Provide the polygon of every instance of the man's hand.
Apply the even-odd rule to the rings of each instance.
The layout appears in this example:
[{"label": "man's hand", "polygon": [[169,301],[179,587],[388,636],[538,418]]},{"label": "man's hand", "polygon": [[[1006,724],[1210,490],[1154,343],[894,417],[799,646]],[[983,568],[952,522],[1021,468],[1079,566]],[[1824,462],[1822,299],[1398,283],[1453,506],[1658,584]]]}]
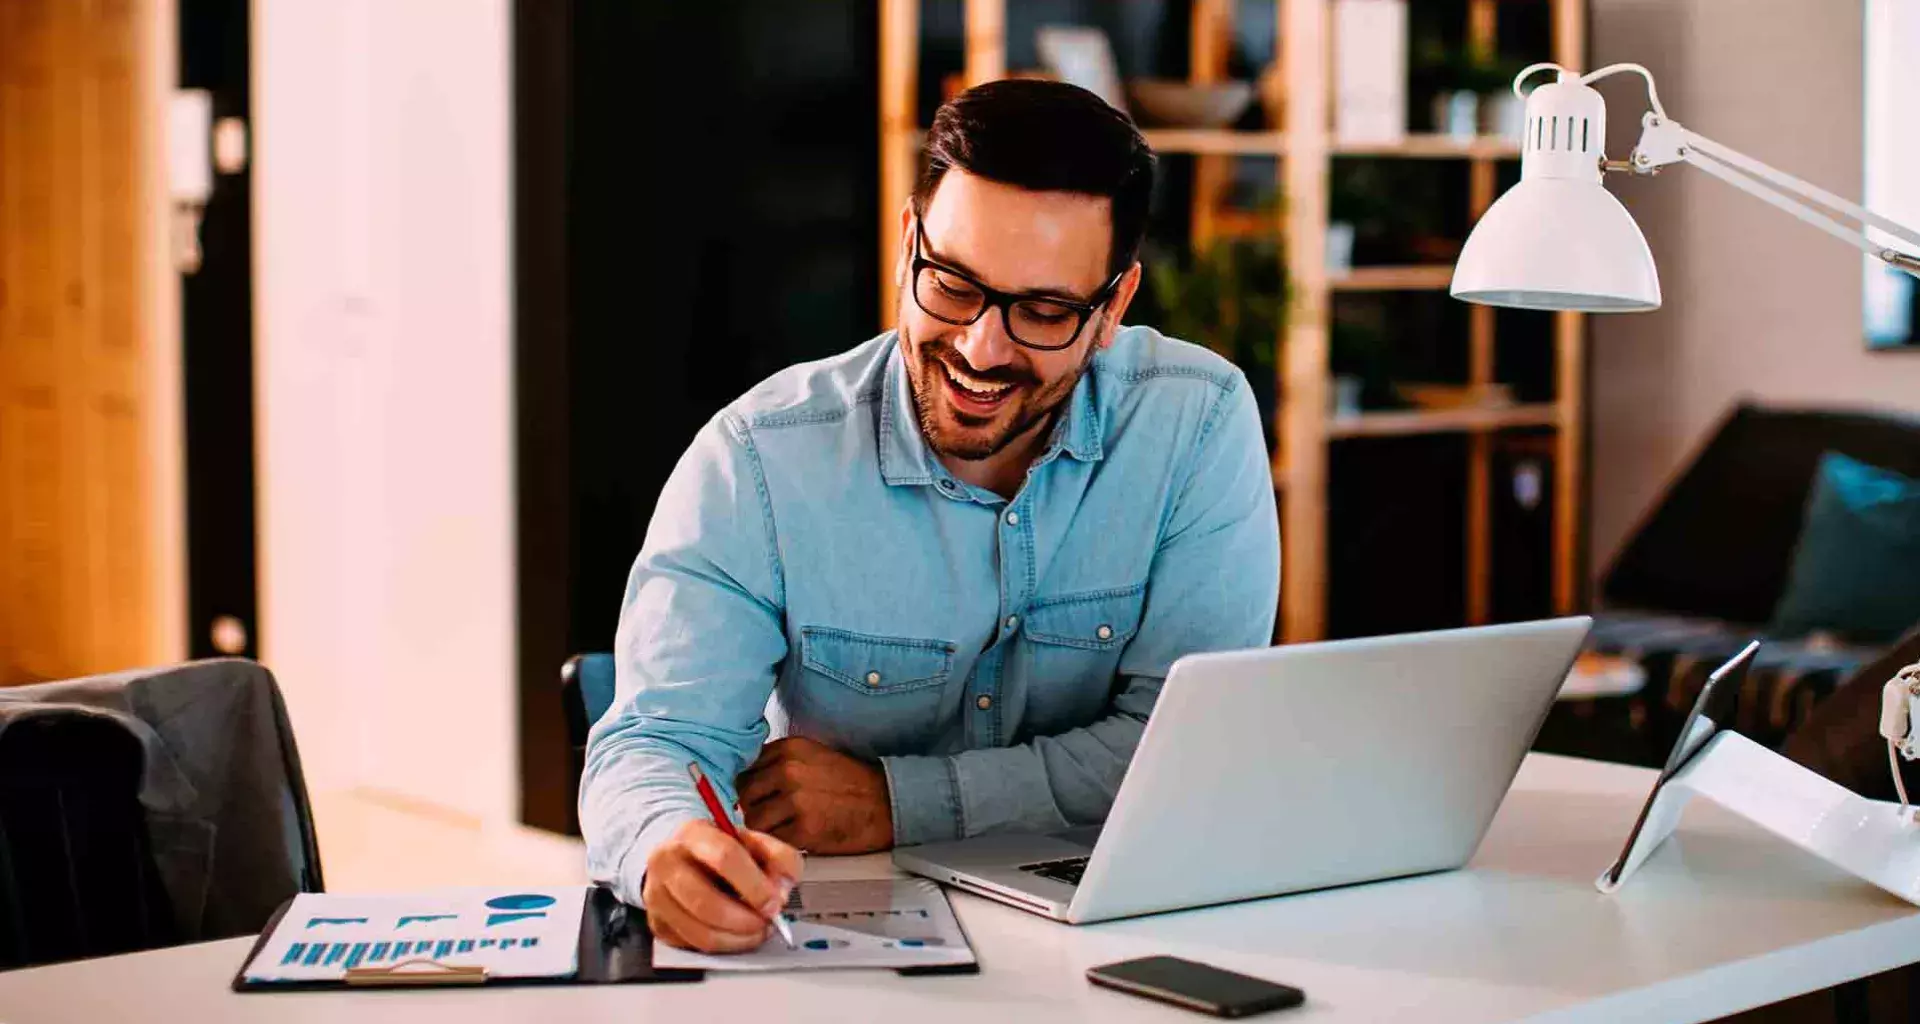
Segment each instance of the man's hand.
[{"label": "man's hand", "polygon": [[737,842],[708,820],[692,820],[683,824],[649,856],[641,893],[654,936],[672,945],[712,953],[754,950],[767,938],[772,921],[786,903],[789,892],[802,876],[802,858],[795,849],[779,839],[754,831],[743,832]]},{"label": "man's hand", "polygon": [[886,774],[879,765],[862,761],[806,738],[789,737],[765,746],[755,763],[738,779],[740,797],[749,826],[809,852],[825,854],[858,854],[887,849],[892,845],[893,827]]}]

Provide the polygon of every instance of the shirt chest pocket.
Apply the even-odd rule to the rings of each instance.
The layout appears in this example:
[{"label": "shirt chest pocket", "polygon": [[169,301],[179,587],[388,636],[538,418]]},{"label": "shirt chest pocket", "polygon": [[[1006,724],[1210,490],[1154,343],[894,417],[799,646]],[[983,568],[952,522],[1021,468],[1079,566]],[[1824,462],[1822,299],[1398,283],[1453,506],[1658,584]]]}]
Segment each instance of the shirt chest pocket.
[{"label": "shirt chest pocket", "polygon": [[1018,652],[1028,695],[1028,719],[1022,733],[1047,734],[1085,725],[1104,714],[1113,691],[1114,678],[1122,652],[1138,630],[1143,611],[1145,582],[1131,586],[1074,593],[1034,601],[1026,610]]},{"label": "shirt chest pocket", "polygon": [[945,640],[877,636],[824,627],[801,628],[801,684],[788,702],[795,731],[859,755],[872,757],[926,752],[917,748],[937,733],[956,647]]}]

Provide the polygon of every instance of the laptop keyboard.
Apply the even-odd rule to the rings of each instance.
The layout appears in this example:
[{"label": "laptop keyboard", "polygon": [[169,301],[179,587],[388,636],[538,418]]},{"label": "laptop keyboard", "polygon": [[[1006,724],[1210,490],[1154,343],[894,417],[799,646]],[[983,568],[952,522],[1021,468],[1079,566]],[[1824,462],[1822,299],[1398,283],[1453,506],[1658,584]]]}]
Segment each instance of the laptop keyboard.
[{"label": "laptop keyboard", "polygon": [[1075,857],[1034,863],[1020,866],[1020,870],[1035,874],[1041,877],[1071,885],[1079,885],[1090,858],[1086,856]]}]

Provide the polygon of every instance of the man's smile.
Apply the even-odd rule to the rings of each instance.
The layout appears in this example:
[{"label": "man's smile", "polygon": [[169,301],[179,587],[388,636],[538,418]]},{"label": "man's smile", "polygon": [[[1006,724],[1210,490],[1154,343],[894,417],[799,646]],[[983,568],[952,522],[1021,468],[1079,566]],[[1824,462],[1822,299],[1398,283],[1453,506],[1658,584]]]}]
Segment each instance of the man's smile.
[{"label": "man's smile", "polygon": [[1004,405],[1020,389],[1010,382],[988,382],[938,360],[949,401],[957,411],[975,417],[989,417]]}]

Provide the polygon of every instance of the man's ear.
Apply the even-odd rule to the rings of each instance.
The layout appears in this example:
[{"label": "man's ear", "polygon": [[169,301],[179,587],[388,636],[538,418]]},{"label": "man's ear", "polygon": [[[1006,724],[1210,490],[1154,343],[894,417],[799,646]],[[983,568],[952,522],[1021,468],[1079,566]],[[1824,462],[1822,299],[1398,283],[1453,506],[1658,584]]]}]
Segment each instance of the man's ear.
[{"label": "man's ear", "polygon": [[1103,349],[1110,346],[1126,312],[1137,291],[1143,272],[1141,264],[1136,260],[1122,277],[1105,307],[1100,335],[1096,340],[1096,346]]}]

